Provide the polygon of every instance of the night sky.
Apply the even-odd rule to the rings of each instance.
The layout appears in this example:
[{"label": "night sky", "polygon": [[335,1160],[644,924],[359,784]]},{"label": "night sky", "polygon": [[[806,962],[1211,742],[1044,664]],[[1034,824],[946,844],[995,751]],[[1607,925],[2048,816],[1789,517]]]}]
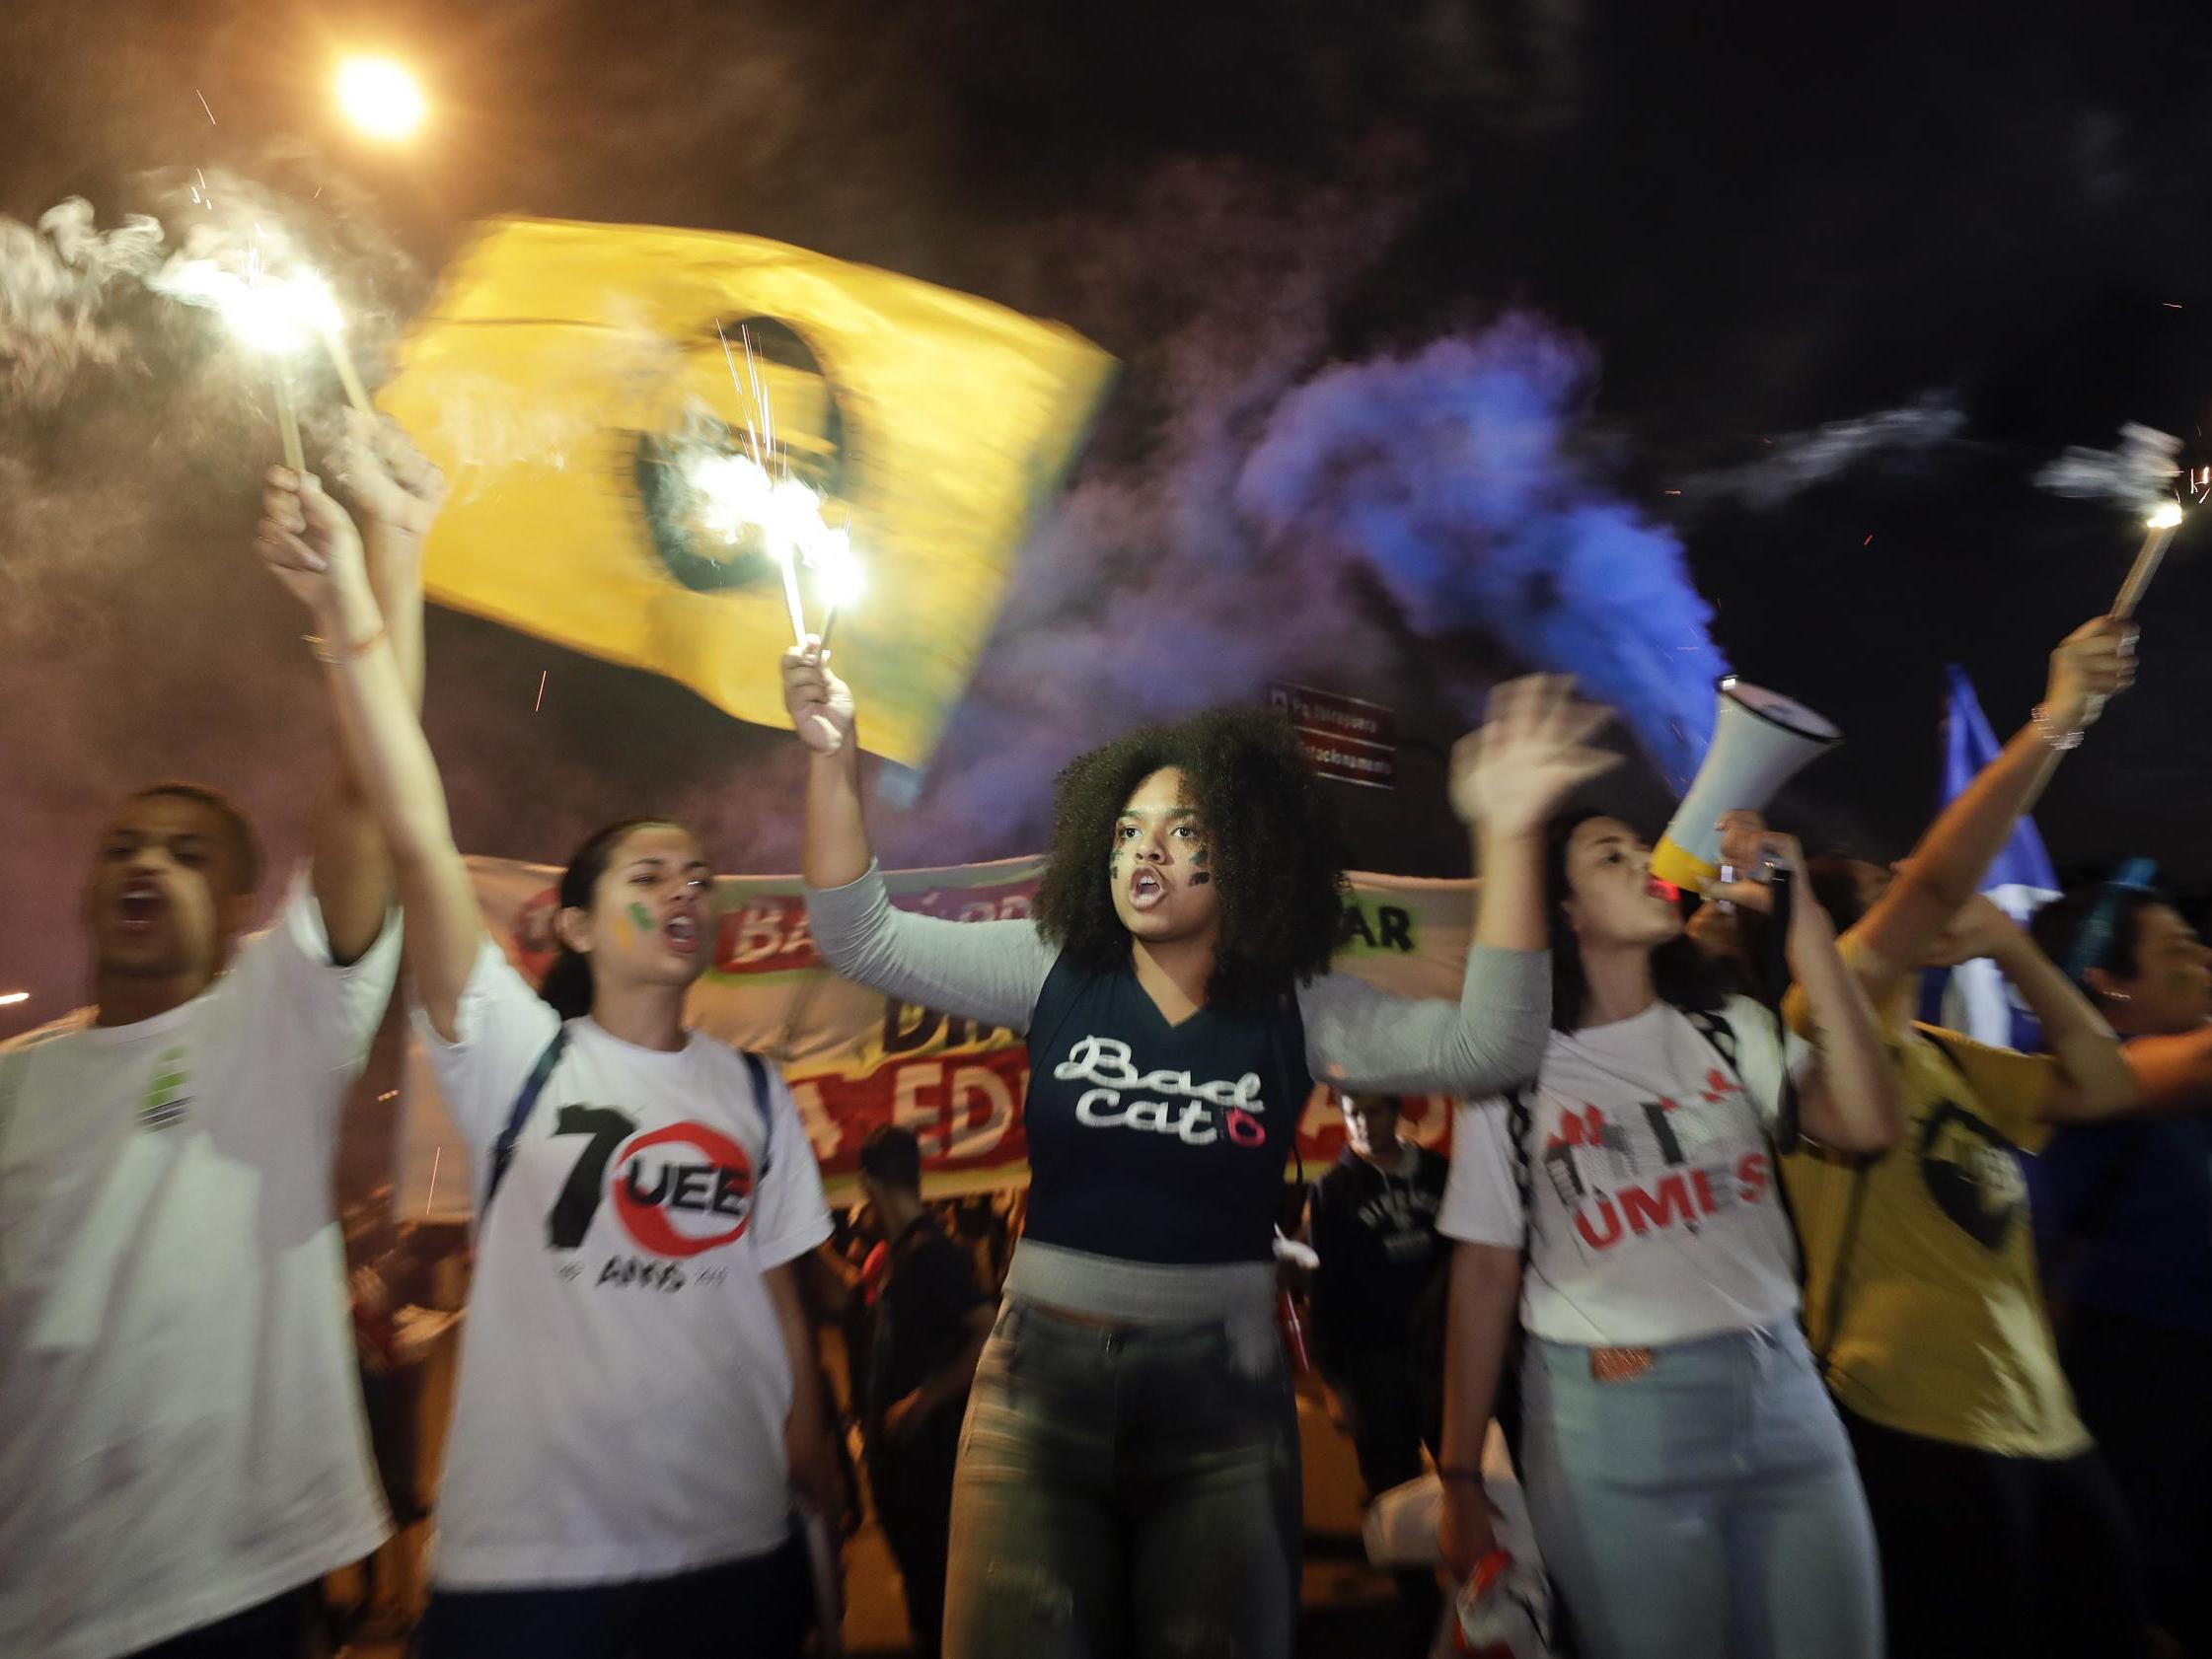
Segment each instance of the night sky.
[{"label": "night sky", "polygon": [[[69,194],[90,198],[102,225],[174,198],[175,169],[253,179],[337,224],[354,291],[402,322],[471,220],[498,211],[746,231],[883,265],[1070,323],[1125,361],[1125,374],[1054,524],[1042,527],[978,685],[911,812],[877,811],[886,856],[925,864],[1034,849],[1051,768],[1108,731],[1257,688],[1270,672],[1394,702],[1418,744],[1399,793],[1346,800],[1357,862],[1419,874],[1464,868],[1438,787],[1437,748],[1472,709],[1466,688],[1521,660],[1511,620],[1422,618],[1355,557],[1255,563],[1208,469],[1327,365],[1405,357],[1521,312],[1584,343],[1592,369],[1573,404],[1573,453],[1582,477],[1680,538],[1720,647],[1742,673],[1828,712],[1850,735],[1791,804],[1806,838],[1901,853],[1933,804],[1940,667],[1963,663],[2001,733],[2026,716],[2052,644],[2110,601],[2138,535],[2123,509],[2037,491],[2032,474],[2068,445],[2109,446],[2127,419],[2176,433],[2199,464],[2212,360],[2211,12],[2183,6],[1798,8],[1602,3],[1017,5],[1010,0],[698,5],[539,0],[327,8],[17,0],[0,13],[0,212],[27,223]],[[83,986],[74,900],[105,806],[128,784],[182,772],[234,789],[288,852],[321,767],[328,728],[291,611],[248,551],[268,432],[154,349],[85,366],[60,394],[29,399],[7,378],[26,305],[0,264],[0,985],[37,992],[0,1034],[60,1012]],[[450,613],[432,613],[430,723],[467,849],[557,861],[598,821],[639,809],[680,811],[704,827],[725,869],[794,864],[800,772],[788,734],[739,727],[681,689]],[[2212,541],[2189,525],[2144,613],[2142,682],[2067,764],[2038,818],[2060,867],[2148,851],[2188,888],[2212,886],[2212,751],[2197,715],[2212,694]],[[417,143],[380,151],[338,129],[327,89],[343,49],[388,50],[423,74],[436,108]],[[1797,434],[1899,409],[1907,437],[1800,489],[1776,481]],[[1619,786],[1659,826],[1652,778]],[[1239,600],[1265,590],[1297,624]]]}]

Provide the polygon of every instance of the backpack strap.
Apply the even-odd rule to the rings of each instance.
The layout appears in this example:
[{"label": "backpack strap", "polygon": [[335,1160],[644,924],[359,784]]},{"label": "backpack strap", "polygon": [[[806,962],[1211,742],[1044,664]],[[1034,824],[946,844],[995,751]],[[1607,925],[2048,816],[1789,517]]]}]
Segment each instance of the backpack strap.
[{"label": "backpack strap", "polygon": [[[1840,1335],[1844,1311],[1848,1300],[1850,1270],[1854,1261],[1871,1176],[1869,1163],[1863,1159],[1853,1165],[1851,1193],[1847,1203],[1845,1220],[1822,1312],[1821,1338],[1812,1354],[1823,1377],[1831,1371],[1831,1355]],[[1778,1172],[1777,1187],[1782,1182]]]},{"label": "backpack strap", "polygon": [[[1781,1076],[1776,1125],[1770,1130],[1753,1106],[1753,1118],[1768,1148],[1774,1190],[1798,1257],[1798,1276],[1802,1290],[1806,1271],[1802,1229],[1782,1167],[1784,1154],[1799,1145],[1797,1086],[1788,1061],[1788,1029],[1778,999],[1774,1006]],[[1739,1060],[1740,1047],[1728,1020],[1715,1010],[1687,1009],[1682,1011],[1726,1064],[1748,1101]]]},{"label": "backpack strap", "polygon": [[480,1231],[491,1202],[505,1177],[521,1132],[566,1047],[568,1036],[564,1022],[558,1028],[539,1057],[517,1096],[504,1126],[493,1146],[484,1195],[479,1210],[478,1227]]},{"label": "backpack strap", "polygon": [[756,1193],[765,1182],[773,1165],[774,1121],[771,1093],[771,1081],[767,1064],[762,1056],[749,1049],[735,1050],[746,1067],[755,1102],[762,1118],[762,1146],[754,1187]]},{"label": "backpack strap", "polygon": [[[489,1176],[478,1219],[479,1228],[506,1175],[522,1131],[566,1048],[568,1034],[564,1023],[545,1047],[518,1094],[492,1151]],[[771,1082],[766,1061],[751,1050],[737,1049],[738,1057],[744,1062],[762,1123],[762,1149],[755,1181],[756,1190],[766,1179],[773,1164],[774,1121],[771,1096]]]},{"label": "backpack strap", "polygon": [[1504,1093],[1508,1108],[1509,1136],[1514,1157],[1514,1173],[1522,1210],[1520,1264],[1524,1276],[1530,1262],[1534,1222],[1534,1180],[1530,1144],[1534,1123],[1527,1086],[1513,1086]]}]

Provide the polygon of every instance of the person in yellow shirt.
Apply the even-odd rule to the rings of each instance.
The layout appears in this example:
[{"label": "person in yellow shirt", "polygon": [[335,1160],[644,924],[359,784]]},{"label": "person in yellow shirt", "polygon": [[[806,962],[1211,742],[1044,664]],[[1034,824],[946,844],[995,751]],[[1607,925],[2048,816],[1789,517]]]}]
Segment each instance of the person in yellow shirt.
[{"label": "person in yellow shirt", "polygon": [[[1990,861],[2107,700],[2133,681],[2133,635],[2123,624],[2102,618],[2078,630],[2054,653],[2045,700],[1998,758],[1947,809],[1896,872],[1842,859],[1815,861],[1807,884],[1839,929],[1841,950],[1882,1017],[1907,1119],[1902,1142],[1878,1158],[1853,1158],[1807,1144],[1784,1161],[1805,1251],[1807,1333],[1850,1432],[1880,1547],[1888,1641],[1892,1658],[2145,1653],[2148,1619],[2133,1540],[2109,1477],[2072,1404],[2040,1294],[2026,1184],[2018,1159],[2042,1147],[2052,1124],[2101,1120],[2131,1109],[2138,1093],[2109,1026],[2022,930],[1975,891]],[[1918,969],[1991,956],[2041,1022],[2052,1052],[2031,1057],[1911,1022]],[[1761,901],[1752,883],[1716,891],[1749,908]],[[1731,841],[1746,846],[1755,823],[1733,825]]]}]

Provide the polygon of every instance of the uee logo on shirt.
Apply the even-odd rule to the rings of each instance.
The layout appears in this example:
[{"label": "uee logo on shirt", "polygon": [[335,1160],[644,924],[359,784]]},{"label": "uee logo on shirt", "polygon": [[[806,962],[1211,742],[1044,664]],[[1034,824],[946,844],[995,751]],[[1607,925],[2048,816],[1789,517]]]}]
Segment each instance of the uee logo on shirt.
[{"label": "uee logo on shirt", "polygon": [[748,1230],[753,1210],[755,1173],[751,1157],[740,1144],[721,1131],[696,1121],[684,1121],[639,1134],[634,1118],[612,1108],[566,1105],[557,1114],[553,1137],[580,1137],[578,1158],[547,1217],[549,1247],[564,1251],[580,1249],[603,1202],[611,1197],[617,1217],[638,1249],[662,1258],[690,1258],[736,1242]]},{"label": "uee logo on shirt", "polygon": [[[1267,1144],[1260,1077],[1249,1071],[1236,1081],[1195,1082],[1188,1071],[1140,1072],[1133,1066],[1131,1045],[1118,1040],[1087,1036],[1073,1044],[1069,1058],[1055,1066],[1053,1076],[1060,1081],[1084,1080],[1101,1086],[1083,1091],[1076,1104],[1076,1121],[1090,1128],[1128,1128],[1177,1136],[1188,1145],[1213,1144],[1224,1131],[1234,1145],[1254,1148]],[[1182,1098],[1179,1107],[1163,1099],[1123,1100],[1125,1093],[1138,1091]]]}]

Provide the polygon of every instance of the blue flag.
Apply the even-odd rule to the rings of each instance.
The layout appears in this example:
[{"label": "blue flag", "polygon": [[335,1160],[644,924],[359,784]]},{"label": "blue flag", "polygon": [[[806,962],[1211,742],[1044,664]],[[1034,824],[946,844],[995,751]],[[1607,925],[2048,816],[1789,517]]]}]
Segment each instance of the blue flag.
[{"label": "blue flag", "polygon": [[[1924,975],[1921,1011],[1923,1020],[1964,1033],[1980,1042],[2034,1052],[2042,1046],[2038,1023],[2019,1002],[1993,962],[1978,960],[1950,971],[1934,970]],[[2023,817],[1985,874],[1979,890],[2023,925],[2035,910],[2059,896],[2055,874],[2033,822]],[[1942,805],[1954,800],[2002,750],[1961,668],[1947,667],[1949,693],[1944,725],[1944,769],[1940,787]]]}]

